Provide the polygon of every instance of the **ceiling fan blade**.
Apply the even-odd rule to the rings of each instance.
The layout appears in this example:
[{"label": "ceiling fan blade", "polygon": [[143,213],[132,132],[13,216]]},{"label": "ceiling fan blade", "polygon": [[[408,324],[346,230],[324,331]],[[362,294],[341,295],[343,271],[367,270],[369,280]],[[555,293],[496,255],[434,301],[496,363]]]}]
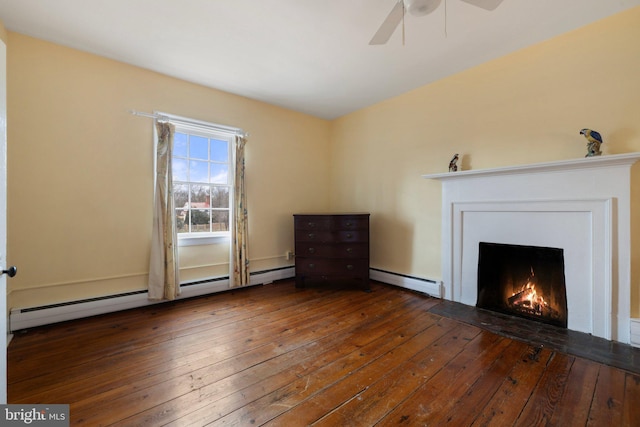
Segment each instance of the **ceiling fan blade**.
[{"label": "ceiling fan blade", "polygon": [[495,9],[500,5],[503,0],[461,0],[475,6],[491,11]]},{"label": "ceiling fan blade", "polygon": [[404,13],[404,6],[402,1],[398,1],[392,9],[369,43],[369,45],[380,45],[386,43],[392,35],[399,24],[402,20]]}]

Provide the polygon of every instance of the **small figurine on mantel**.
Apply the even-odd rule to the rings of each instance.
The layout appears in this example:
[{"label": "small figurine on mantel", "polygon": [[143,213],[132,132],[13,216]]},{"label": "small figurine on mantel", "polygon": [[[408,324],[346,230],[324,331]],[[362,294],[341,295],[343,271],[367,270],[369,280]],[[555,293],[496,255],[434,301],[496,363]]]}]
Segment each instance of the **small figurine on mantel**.
[{"label": "small figurine on mantel", "polygon": [[584,129],[580,130],[580,134],[584,135],[588,141],[587,146],[587,154],[584,156],[587,157],[599,156],[602,154],[600,150],[600,146],[603,142],[601,135],[596,131],[589,129]]},{"label": "small figurine on mantel", "polygon": [[458,169],[457,162],[459,158],[459,155],[456,153],[451,160],[449,164],[449,172],[456,172]]}]

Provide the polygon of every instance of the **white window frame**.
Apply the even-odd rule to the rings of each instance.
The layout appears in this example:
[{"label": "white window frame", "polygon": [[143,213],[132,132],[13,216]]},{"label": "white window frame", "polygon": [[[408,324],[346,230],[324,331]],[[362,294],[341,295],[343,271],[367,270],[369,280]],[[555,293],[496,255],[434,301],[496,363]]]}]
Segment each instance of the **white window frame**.
[{"label": "white window frame", "polygon": [[[155,112],[156,115],[168,121],[175,126],[175,131],[183,133],[193,134],[210,138],[225,140],[229,142],[229,168],[228,183],[226,184],[229,188],[229,230],[233,228],[233,210],[235,171],[235,136],[243,133],[241,129],[224,126],[165,113]],[[207,245],[226,242],[230,241],[230,231],[220,231],[218,232],[200,232],[178,233],[178,247],[201,245]]]}]

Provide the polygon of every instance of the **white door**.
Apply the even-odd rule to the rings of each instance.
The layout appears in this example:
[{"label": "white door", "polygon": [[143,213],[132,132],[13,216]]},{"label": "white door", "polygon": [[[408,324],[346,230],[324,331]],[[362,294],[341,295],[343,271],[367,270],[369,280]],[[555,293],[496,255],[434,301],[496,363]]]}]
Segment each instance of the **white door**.
[{"label": "white door", "polygon": [[[5,270],[7,261],[6,256],[6,219],[7,167],[6,145],[7,127],[6,84],[6,44],[0,39],[0,264],[1,270]],[[0,404],[7,403],[7,355],[6,351],[7,347],[7,284],[7,274],[1,274],[0,277],[0,392]]]}]

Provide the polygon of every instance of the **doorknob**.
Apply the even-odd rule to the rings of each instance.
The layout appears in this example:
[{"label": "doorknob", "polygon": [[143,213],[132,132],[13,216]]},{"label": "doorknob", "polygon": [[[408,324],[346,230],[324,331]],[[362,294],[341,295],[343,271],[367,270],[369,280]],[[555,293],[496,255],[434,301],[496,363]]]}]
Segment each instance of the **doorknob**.
[{"label": "doorknob", "polygon": [[14,277],[17,273],[17,268],[16,266],[12,266],[5,270],[2,270],[2,274],[6,274],[10,277]]}]

